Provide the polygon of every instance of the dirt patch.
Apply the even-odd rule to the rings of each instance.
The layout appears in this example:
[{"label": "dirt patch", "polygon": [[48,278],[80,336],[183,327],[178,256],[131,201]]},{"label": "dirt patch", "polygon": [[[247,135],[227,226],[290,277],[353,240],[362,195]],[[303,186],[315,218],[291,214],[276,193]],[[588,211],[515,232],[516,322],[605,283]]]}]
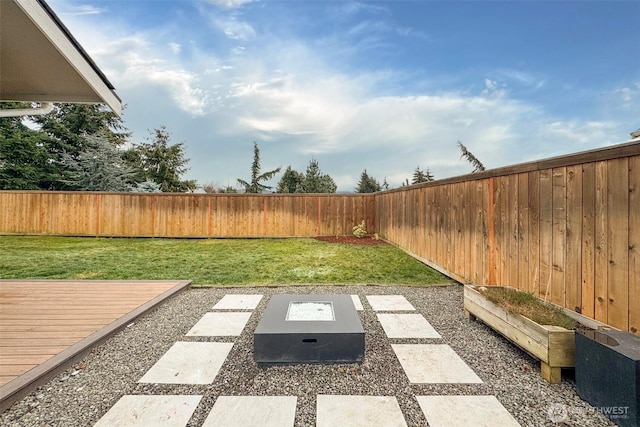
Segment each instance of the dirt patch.
[{"label": "dirt patch", "polygon": [[345,244],[362,245],[367,246],[384,245],[388,245],[388,243],[382,240],[377,239],[371,236],[367,236],[360,238],[353,236],[316,236],[315,239],[321,241],[329,243]]}]

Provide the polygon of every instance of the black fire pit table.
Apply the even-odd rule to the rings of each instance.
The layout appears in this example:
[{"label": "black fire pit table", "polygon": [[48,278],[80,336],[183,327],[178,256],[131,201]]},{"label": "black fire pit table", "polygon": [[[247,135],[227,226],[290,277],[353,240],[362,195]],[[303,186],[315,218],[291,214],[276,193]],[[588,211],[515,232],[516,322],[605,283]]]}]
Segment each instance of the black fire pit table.
[{"label": "black fire pit table", "polygon": [[330,363],[361,363],[364,359],[365,339],[364,330],[350,295],[292,295],[286,294],[272,296],[254,333],[254,361],[259,364]]}]

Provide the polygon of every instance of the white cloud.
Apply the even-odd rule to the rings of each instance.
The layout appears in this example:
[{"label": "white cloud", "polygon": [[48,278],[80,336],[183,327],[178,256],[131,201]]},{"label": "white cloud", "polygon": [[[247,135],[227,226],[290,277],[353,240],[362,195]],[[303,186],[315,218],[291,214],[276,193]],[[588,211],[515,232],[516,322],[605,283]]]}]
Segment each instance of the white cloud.
[{"label": "white cloud", "polygon": [[629,104],[634,103],[637,107],[640,103],[640,83],[636,83],[631,87],[624,87],[616,89],[614,91],[618,98],[622,103]]},{"label": "white cloud", "polygon": [[488,94],[494,91],[498,88],[498,84],[497,82],[490,79],[486,79],[484,80],[485,88],[482,93],[484,94]]},{"label": "white cloud", "polygon": [[[119,90],[149,85],[156,87],[148,90],[155,90],[160,87],[166,90],[168,97],[175,103],[177,107],[192,114],[204,114],[206,105],[207,94],[199,87],[200,76],[165,57],[167,50],[149,40],[143,33],[110,40],[91,40],[96,43],[91,45],[91,54],[99,64],[105,64],[102,68]],[[179,52],[180,44],[173,42],[167,44],[171,53]]]},{"label": "white cloud", "polygon": [[181,51],[181,45],[178,43],[172,42],[168,44],[168,46],[170,51],[175,54],[179,54]]},{"label": "white cloud", "polygon": [[229,38],[235,40],[248,41],[254,39],[256,35],[255,31],[252,26],[245,22],[238,21],[234,16],[230,19],[224,20],[217,20],[215,23],[218,28]]},{"label": "white cloud", "polygon": [[105,12],[105,8],[99,8],[92,5],[67,5],[67,9],[64,10],[61,14],[61,16],[75,16],[94,15],[101,14]]},{"label": "white cloud", "polygon": [[498,69],[497,74],[506,79],[517,82],[526,86],[542,87],[544,85],[544,81],[541,77],[534,73],[527,71],[503,68],[499,70]]},{"label": "white cloud", "polygon": [[583,145],[588,147],[611,139],[611,135],[617,133],[616,124],[612,122],[596,121],[583,121],[574,120],[570,121],[556,121],[545,125],[541,130],[554,140],[561,140],[564,144]]},{"label": "white cloud", "polygon": [[356,15],[356,14],[365,13],[377,15],[389,15],[389,11],[386,7],[377,5],[377,4],[369,2],[364,2],[350,1],[346,2],[337,9],[338,14],[343,16]]},{"label": "white cloud", "polygon": [[208,2],[223,8],[230,9],[242,7],[244,5],[252,2],[255,0],[207,0]]}]

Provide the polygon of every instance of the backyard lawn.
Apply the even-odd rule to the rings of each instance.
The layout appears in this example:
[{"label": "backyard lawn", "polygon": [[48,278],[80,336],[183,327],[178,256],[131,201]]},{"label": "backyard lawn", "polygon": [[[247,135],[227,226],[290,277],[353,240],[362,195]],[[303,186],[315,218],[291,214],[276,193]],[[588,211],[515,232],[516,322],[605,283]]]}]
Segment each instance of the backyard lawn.
[{"label": "backyard lawn", "polygon": [[210,239],[83,238],[17,236],[0,236],[0,279],[75,279],[144,280],[191,279],[195,285],[343,284],[385,284],[424,285],[448,283],[449,279],[391,245],[358,245],[324,242],[309,238],[271,239]]}]

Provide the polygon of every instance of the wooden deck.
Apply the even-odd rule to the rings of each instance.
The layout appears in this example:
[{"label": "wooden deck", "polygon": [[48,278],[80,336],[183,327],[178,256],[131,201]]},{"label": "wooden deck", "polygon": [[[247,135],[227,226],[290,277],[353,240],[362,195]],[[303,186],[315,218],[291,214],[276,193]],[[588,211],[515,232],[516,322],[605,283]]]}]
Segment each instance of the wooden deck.
[{"label": "wooden deck", "polygon": [[189,286],[190,281],[116,281],[0,280],[0,412],[68,366],[90,349],[130,323],[135,318]]}]

